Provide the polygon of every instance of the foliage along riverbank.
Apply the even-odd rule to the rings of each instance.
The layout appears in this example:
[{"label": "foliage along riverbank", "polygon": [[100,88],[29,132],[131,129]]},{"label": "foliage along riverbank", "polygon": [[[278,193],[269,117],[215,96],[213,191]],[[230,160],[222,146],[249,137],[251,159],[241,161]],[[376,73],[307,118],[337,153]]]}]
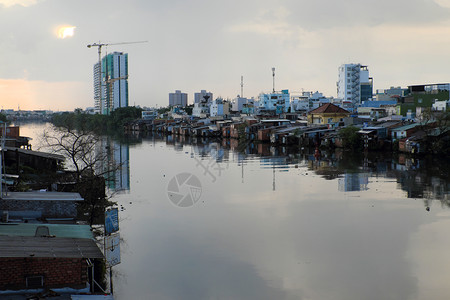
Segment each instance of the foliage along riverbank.
[{"label": "foliage along riverbank", "polygon": [[110,115],[92,114],[83,114],[80,108],[74,111],[76,112],[67,112],[59,114],[53,114],[52,123],[57,127],[73,128],[73,129],[93,132],[100,135],[114,135],[123,133],[123,125],[127,122],[141,118],[142,109],[137,107],[126,107],[122,108],[115,109]]}]

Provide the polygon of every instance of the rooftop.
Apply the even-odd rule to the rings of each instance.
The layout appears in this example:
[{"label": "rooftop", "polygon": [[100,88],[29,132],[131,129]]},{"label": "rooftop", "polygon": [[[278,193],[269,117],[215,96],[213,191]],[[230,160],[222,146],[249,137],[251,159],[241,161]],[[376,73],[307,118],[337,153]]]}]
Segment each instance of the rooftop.
[{"label": "rooftop", "polygon": [[391,131],[402,131],[411,129],[416,127],[420,125],[419,123],[411,123],[413,124],[404,125],[399,127],[393,128],[392,127]]},{"label": "rooftop", "polygon": [[50,236],[54,236],[62,238],[75,238],[92,239],[93,235],[91,229],[89,225],[62,224],[51,224],[43,223],[39,224],[23,223],[0,223],[0,236],[35,236],[36,229],[43,226],[48,228],[49,234]]},{"label": "rooftop", "polygon": [[340,113],[349,114],[350,112],[342,108],[331,103],[327,103],[309,112],[309,114],[316,113]]},{"label": "rooftop", "polygon": [[93,239],[61,238],[39,237],[20,237],[0,236],[0,257],[5,258],[22,257],[20,258],[30,257],[53,258],[104,258],[102,253]]},{"label": "rooftop", "polygon": [[45,192],[36,191],[32,192],[8,192],[8,194],[1,197],[4,200],[16,200],[22,201],[20,200],[35,201],[82,201],[84,200],[79,193],[55,192]]},{"label": "rooftop", "polygon": [[65,159],[65,157],[61,155],[51,153],[36,151],[34,151],[26,149],[11,147],[6,147],[4,148],[8,151],[17,151],[20,153],[37,156],[44,158],[54,159],[55,160],[64,161]]}]

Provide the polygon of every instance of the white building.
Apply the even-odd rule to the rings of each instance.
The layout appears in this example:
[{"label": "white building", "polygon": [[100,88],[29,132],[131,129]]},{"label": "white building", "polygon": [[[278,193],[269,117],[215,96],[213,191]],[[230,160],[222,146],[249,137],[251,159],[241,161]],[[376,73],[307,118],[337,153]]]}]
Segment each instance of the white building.
[{"label": "white building", "polygon": [[369,71],[367,67],[360,64],[344,64],[339,67],[339,75],[337,83],[337,97],[344,100],[350,100],[354,105],[358,105],[363,101],[369,100],[372,96],[373,92],[373,79],[369,75]]},{"label": "white building", "polygon": [[224,104],[222,99],[214,99],[210,104],[210,117],[224,116]]},{"label": "white building", "polygon": [[188,97],[187,93],[183,93],[179,90],[176,90],[175,93],[169,93],[169,106],[176,106],[187,107]]},{"label": "white building", "polygon": [[147,110],[143,110],[141,113],[141,118],[144,120],[153,120],[157,118],[158,117],[158,113],[157,109],[151,109]]},{"label": "white building", "polygon": [[195,103],[194,104],[193,110],[192,112],[192,116],[195,117],[202,118],[206,118],[209,114],[210,110],[209,105],[207,102],[201,102],[203,101]]},{"label": "white building", "polygon": [[291,112],[308,111],[310,106],[309,101],[309,97],[310,93],[308,92],[302,92],[302,94],[300,95],[293,96],[292,95],[290,104],[291,110]]},{"label": "white building", "polygon": [[199,93],[194,93],[194,103],[198,103],[202,101],[211,102],[213,98],[213,94],[210,92],[205,91],[207,90],[201,90],[201,92]]},{"label": "white building", "polygon": [[449,106],[450,100],[449,101],[445,101],[445,100],[443,101],[435,101],[434,105],[433,103],[432,106],[432,110],[437,111],[446,111],[447,107]]},{"label": "white building", "polygon": [[282,90],[281,93],[277,93],[261,94],[259,96],[259,101],[258,106],[260,114],[266,112],[271,112],[277,114],[288,112],[290,105],[290,95],[288,90]]},{"label": "white building", "polygon": [[231,111],[234,112],[242,112],[242,110],[245,104],[247,104],[249,100],[246,98],[238,96],[232,100],[231,107]]}]

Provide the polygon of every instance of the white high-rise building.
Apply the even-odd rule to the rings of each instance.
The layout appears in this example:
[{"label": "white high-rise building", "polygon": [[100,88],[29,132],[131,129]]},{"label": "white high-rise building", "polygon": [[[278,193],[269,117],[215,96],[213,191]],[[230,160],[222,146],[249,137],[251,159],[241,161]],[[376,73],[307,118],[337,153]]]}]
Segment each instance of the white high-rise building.
[{"label": "white high-rise building", "polygon": [[128,54],[121,52],[113,52],[103,57],[101,64],[97,62],[94,66],[94,89],[95,111],[96,113],[107,114],[118,108],[128,106]]},{"label": "white high-rise building", "polygon": [[366,101],[372,98],[373,90],[373,79],[369,76],[369,72],[368,67],[360,64],[344,64],[339,67],[339,75],[337,83],[337,97],[345,101],[351,101],[355,105],[361,104],[362,101]]}]

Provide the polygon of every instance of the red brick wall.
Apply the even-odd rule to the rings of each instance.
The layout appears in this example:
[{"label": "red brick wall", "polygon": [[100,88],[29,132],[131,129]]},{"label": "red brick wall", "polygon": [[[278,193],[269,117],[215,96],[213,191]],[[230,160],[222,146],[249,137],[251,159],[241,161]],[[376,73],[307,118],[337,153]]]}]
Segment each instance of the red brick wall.
[{"label": "red brick wall", "polygon": [[44,286],[48,288],[69,287],[84,287],[87,281],[87,266],[86,261],[82,259],[60,258],[0,258],[0,290],[9,289],[26,289],[26,282],[25,278],[28,276],[44,276]]},{"label": "red brick wall", "polygon": [[[6,135],[7,137],[18,138],[20,133],[19,133],[20,131],[19,126],[8,126],[6,129]],[[0,127],[0,136],[3,136],[3,127],[4,126]]]}]

